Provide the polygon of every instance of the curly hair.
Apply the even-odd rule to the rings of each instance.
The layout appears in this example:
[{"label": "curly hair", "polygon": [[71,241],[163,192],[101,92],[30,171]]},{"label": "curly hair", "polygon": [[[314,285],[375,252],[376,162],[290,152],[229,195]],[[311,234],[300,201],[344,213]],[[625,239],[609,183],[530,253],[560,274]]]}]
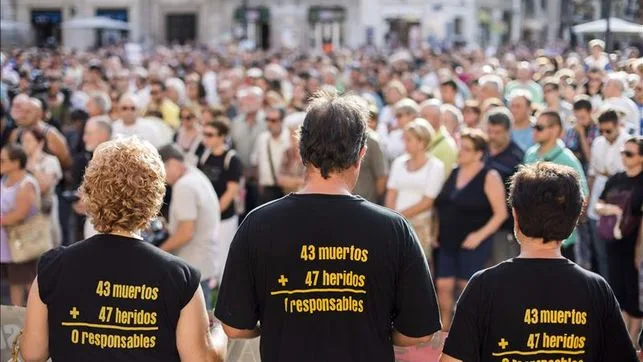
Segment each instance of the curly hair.
[{"label": "curly hair", "polygon": [[88,216],[92,219],[95,228],[98,232],[105,233],[116,231],[124,231],[133,232],[144,228],[152,218],[156,216],[160,210],[165,192],[165,170],[158,151],[148,142],[132,137],[105,142],[96,149],[93,157],[88,166],[80,190],[81,200],[86,206]]}]

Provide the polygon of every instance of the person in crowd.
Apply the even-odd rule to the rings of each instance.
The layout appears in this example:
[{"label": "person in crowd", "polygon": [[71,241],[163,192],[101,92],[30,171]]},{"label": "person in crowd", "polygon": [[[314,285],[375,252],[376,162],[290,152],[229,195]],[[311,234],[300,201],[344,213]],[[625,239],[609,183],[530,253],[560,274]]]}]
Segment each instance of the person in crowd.
[{"label": "person in crowd", "polygon": [[235,95],[232,82],[228,80],[222,80],[218,85],[217,93],[219,97],[219,102],[225,113],[225,116],[230,119],[234,119],[238,116],[238,111],[237,107],[234,102]]},{"label": "person in crowd", "polygon": [[464,102],[463,115],[463,119],[464,127],[469,128],[479,128],[481,120],[481,109],[478,101],[474,100],[468,100]]},{"label": "person in crowd", "polygon": [[60,71],[56,70],[51,70],[45,73],[49,86],[46,99],[47,106],[51,112],[52,118],[56,120],[61,126],[61,130],[64,134],[68,130],[70,118],[69,117],[70,113],[69,94],[63,91],[62,84],[62,75]]},{"label": "person in crowd", "polygon": [[526,61],[518,63],[516,70],[516,79],[508,82],[505,88],[505,99],[509,100],[512,94],[517,90],[523,90],[529,93],[531,100],[535,103],[544,103],[544,96],[542,86],[533,80],[533,70],[531,64]]},{"label": "person in crowd", "polygon": [[420,115],[423,119],[427,120],[434,130],[435,135],[432,139],[428,147],[428,152],[434,156],[444,164],[445,170],[445,177],[448,177],[457,161],[457,146],[455,141],[444,125],[441,113],[441,102],[436,99],[431,99],[420,104]]},{"label": "person in crowd", "polygon": [[526,151],[535,144],[532,127],[535,122],[531,114],[532,107],[532,102],[529,93],[518,90],[509,96],[509,108],[513,116],[514,122],[511,133],[513,141],[520,146],[523,151]]},{"label": "person in crowd", "polygon": [[191,107],[196,114],[201,114],[202,109],[206,104],[205,98],[206,96],[205,88],[201,82],[201,78],[198,73],[190,73],[186,78],[186,106]]},{"label": "person in crowd", "polygon": [[147,113],[156,111],[161,113],[163,121],[173,129],[177,129],[180,125],[179,115],[180,117],[180,107],[167,96],[168,89],[167,89],[166,84],[158,80],[152,80],[150,83],[150,91],[149,89],[150,100],[144,113]]},{"label": "person in crowd", "polygon": [[588,69],[586,76],[586,81],[584,85],[585,94],[591,98],[593,109],[600,109],[602,105],[603,101],[602,90],[603,90],[605,74],[601,68],[593,67]]},{"label": "person in crowd", "polygon": [[570,118],[572,115],[572,106],[561,98],[560,89],[560,83],[558,79],[554,77],[549,77],[543,80],[543,89],[545,100],[546,109],[558,112],[566,130],[570,125]]},{"label": "person in crowd", "polygon": [[484,163],[484,154],[487,148],[486,134],[479,130],[472,129],[463,131],[457,166],[449,176],[435,201],[439,220],[438,241],[439,247],[436,285],[438,293],[443,329],[448,331],[450,329],[456,291],[462,291],[473,274],[485,267],[493,247],[491,239],[508,217],[505,202],[505,190],[500,176],[497,171],[488,168]]},{"label": "person in crowd", "polygon": [[215,249],[216,254],[214,261],[216,268],[214,276],[216,284],[220,283],[223,274],[223,270],[232,238],[239,224],[239,219],[238,211],[235,207],[235,201],[241,194],[243,171],[243,166],[239,157],[234,150],[227,148],[226,141],[230,131],[230,121],[226,118],[221,116],[206,124],[203,130],[203,144],[206,148],[200,158],[198,167],[207,177],[215,191],[218,198],[218,203],[220,211],[220,224]]},{"label": "person in crowd", "polygon": [[433,129],[426,120],[419,118],[406,125],[404,130],[405,154],[395,159],[391,167],[390,174],[387,184],[386,206],[397,211],[409,221],[417,235],[428,261],[431,261],[433,239],[432,241],[431,219],[434,202],[440,191],[445,178],[444,164],[434,156],[427,153],[427,149],[434,135]]},{"label": "person in crowd", "polygon": [[[513,119],[509,110],[505,108],[499,108],[491,111],[487,116],[487,133],[488,139],[487,156],[485,162],[488,168],[495,170],[501,176],[507,195],[510,180],[522,163],[524,157],[524,153],[520,147],[511,139],[511,126]],[[493,236],[493,245],[491,257],[491,265],[497,264],[503,261],[518,255],[518,246],[515,242],[513,232],[513,219],[511,214],[508,209],[508,217],[501,227]]]},{"label": "person in crowd", "polygon": [[588,43],[591,54],[584,59],[584,64],[587,69],[596,68],[603,71],[610,69],[611,67],[610,61],[608,55],[604,52],[605,48],[605,42],[600,39],[593,39]]},{"label": "person in crowd", "polygon": [[211,306],[210,279],[216,276],[217,265],[214,261],[217,256],[216,245],[216,232],[220,226],[220,208],[216,193],[210,181],[201,171],[194,167],[186,164],[182,151],[174,143],[162,147],[159,151],[165,167],[167,185],[172,186],[172,195],[169,207],[168,231],[170,236],[159,246],[161,250],[174,253],[185,261],[199,270],[201,288],[205,296],[205,304],[209,310]]},{"label": "person in crowd", "polygon": [[441,122],[445,127],[451,136],[456,142],[458,145],[460,136],[460,131],[464,122],[462,112],[458,108],[451,104],[443,104],[441,107],[441,114],[442,120]]},{"label": "person in crowd", "polygon": [[[440,362],[485,361],[514,358],[529,352],[529,360],[554,360],[613,361],[634,362],[638,360],[619,311],[619,305],[611,289],[605,280],[566,259],[561,253],[561,243],[574,229],[583,208],[584,198],[578,172],[572,168],[547,162],[542,162],[523,168],[513,176],[509,200],[515,220],[514,232],[521,249],[520,256],[475,274],[460,298],[450,332],[446,340]],[[516,285],[529,286],[516,293]],[[560,342],[551,343],[552,338]]]},{"label": "person in crowd", "polygon": [[52,240],[54,247],[61,244],[62,238],[58,207],[59,202],[55,190],[56,186],[62,179],[63,175],[61,165],[56,157],[44,152],[45,137],[38,129],[27,129],[22,134],[21,139],[21,143],[28,159],[26,168],[38,182],[40,192],[41,208],[41,212],[50,216]]},{"label": "person in crowd", "polygon": [[40,208],[40,191],[38,182],[26,169],[28,157],[24,150],[20,145],[13,143],[4,147],[0,152],[1,196],[0,215],[0,266],[2,273],[2,279],[8,281],[11,305],[20,306],[25,306],[25,293],[29,291],[30,285],[36,275],[37,260],[17,263],[12,260],[9,245],[9,232],[11,227],[21,224],[37,214]]},{"label": "person in crowd", "polygon": [[[545,111],[540,114],[537,121],[533,127],[534,138],[537,144],[528,149],[525,155],[524,164],[532,164],[541,161],[550,162],[571,167],[578,173],[584,197],[589,198],[589,190],[582,166],[571,150],[566,147],[563,141],[559,138],[562,134],[563,126],[559,113],[555,111]],[[575,228],[570,236],[564,241],[562,251],[564,256],[573,261],[577,261],[577,257],[585,257],[585,255],[576,255],[574,244],[577,242],[577,233]],[[578,260],[578,265],[585,265],[588,260]]]},{"label": "person in crowd", "polygon": [[[637,268],[640,264],[640,258],[636,252],[641,242],[639,231],[643,202],[643,138],[638,136],[627,139],[621,153],[625,170],[614,175],[608,179],[596,205],[596,212],[600,217],[599,230],[607,245],[608,279],[620,306],[625,324],[629,332],[632,343],[636,344],[641,330],[641,320],[643,313],[638,304],[640,287]],[[609,223],[611,217],[615,222]]]},{"label": "person in crowd", "polygon": [[119,101],[119,105],[121,112],[121,119],[117,120],[113,123],[113,134],[116,136],[123,137],[136,136],[151,143],[156,147],[162,146],[159,143],[159,133],[152,123],[138,117],[137,111],[138,113],[137,103],[134,96],[131,94],[124,94]]},{"label": "person in crowd", "polygon": [[[88,212],[100,234],[71,246],[55,248],[42,256],[38,264],[38,277],[33,281],[28,300],[24,331],[20,341],[20,352],[26,361],[43,361],[47,359],[71,361],[136,359],[142,361],[223,361],[226,346],[224,337],[220,333],[215,337],[210,331],[203,293],[199,284],[200,272],[182,260],[142,241],[138,231],[159,212],[165,190],[165,172],[161,158],[151,144],[131,137],[107,142],[98,147],[85,175],[81,193]],[[125,331],[110,333],[111,329],[100,329],[105,333],[95,334],[96,325],[133,324],[150,326],[145,332]],[[73,326],[77,323],[87,324],[82,333],[90,333],[94,342],[79,344],[80,332]],[[124,315],[141,311],[140,323]]]},{"label": "person in crowd", "polygon": [[290,136],[287,129],[284,126],[285,109],[281,107],[275,108],[267,108],[266,113],[267,131],[258,136],[251,163],[257,168],[261,204],[277,199],[285,195],[278,183],[278,174],[280,165],[282,164],[284,153],[290,146]]},{"label": "person in crowd", "polygon": [[591,146],[591,154],[589,172],[588,170],[589,184],[591,187],[590,200],[587,212],[590,231],[588,236],[591,240],[594,253],[593,258],[597,263],[592,268],[604,277],[608,279],[608,263],[606,251],[606,243],[598,236],[597,224],[599,216],[596,212],[596,204],[604,189],[606,183],[609,178],[620,172],[624,171],[623,159],[620,153],[624,146],[628,138],[627,134],[619,125],[619,115],[613,110],[608,109],[600,114],[598,118],[598,126],[600,135],[593,142]]},{"label": "person in crowd", "polygon": [[395,120],[396,128],[391,130],[390,131],[386,139],[387,153],[388,158],[391,162],[401,155],[405,153],[405,145],[404,134],[406,125],[408,124],[418,116],[419,110],[417,103],[409,98],[404,98],[396,103],[393,108],[395,112]]},{"label": "person in crowd", "polygon": [[300,129],[303,123],[306,114],[303,112],[297,112],[289,115],[285,118],[284,123],[290,135],[290,146],[284,152],[281,164],[278,173],[278,184],[286,194],[299,191],[304,186],[305,180],[305,167],[302,160],[299,148],[299,141]]},{"label": "person in crowd", "polygon": [[396,127],[396,123],[395,105],[403,99],[407,98],[407,91],[403,83],[396,79],[387,83],[383,90],[386,104],[381,110],[379,116],[379,121],[378,123],[379,127],[378,134],[385,139],[389,132]]},{"label": "person in crowd", "polygon": [[37,98],[30,98],[24,94],[19,94],[14,98],[10,112],[12,118],[19,127],[13,130],[10,136],[10,142],[20,142],[22,133],[27,129],[38,129],[44,134],[46,139],[44,151],[57,157],[63,169],[68,169],[71,165],[72,161],[70,152],[65,138],[58,130],[44,122],[43,118],[42,103]]},{"label": "person in crowd", "polygon": [[477,100],[482,104],[487,100],[492,98],[503,99],[503,87],[504,83],[501,77],[493,74],[488,74],[483,76],[479,79],[480,91],[480,98]]},{"label": "person in crowd", "polygon": [[458,87],[456,83],[453,79],[447,79],[441,82],[439,90],[440,90],[440,98],[443,104],[448,104],[456,106],[456,99],[458,92]]},{"label": "person in crowd", "polygon": [[640,134],[640,123],[641,117],[637,104],[625,95],[626,85],[622,75],[613,73],[608,78],[602,91],[604,99],[603,106],[605,108],[609,108],[616,109],[623,112],[625,115],[622,120],[623,126],[628,134],[632,135],[636,135]]},{"label": "person in crowd", "polygon": [[378,204],[382,203],[386,188],[388,169],[388,164],[382,144],[376,131],[378,119],[378,108],[374,105],[369,105],[368,109],[369,113],[367,122],[368,128],[366,132],[367,139],[366,143],[368,151],[362,161],[358,178],[353,193],[360,196],[369,201]]},{"label": "person in crowd", "polygon": [[591,148],[594,141],[599,135],[599,128],[593,118],[593,111],[591,101],[587,96],[578,96],[573,105],[574,121],[573,125],[567,128],[564,135],[564,140],[565,144],[574,154],[582,165],[586,175],[588,174],[591,155]]},{"label": "person in crowd", "polygon": [[[251,338],[262,335],[261,361],[300,361],[312,355],[321,360],[337,359],[339,355],[355,361],[389,361],[394,359],[393,345],[409,346],[429,341],[440,326],[437,304],[427,263],[410,225],[399,215],[350,194],[359,174],[360,163],[365,153],[367,111],[365,102],[355,96],[337,96],[322,89],[311,101],[301,132],[300,148],[307,175],[302,191],[256,209],[241,226],[232,244],[215,313],[230,338]],[[312,288],[322,288],[320,293],[293,297],[283,291]],[[323,291],[324,285],[352,286],[361,293]],[[344,275],[343,267],[350,276],[337,283],[323,281],[324,275]],[[317,279],[311,268],[323,270]],[[256,287],[271,292],[256,294]],[[338,261],[344,266],[337,270]]]},{"label": "person in crowd", "polygon": [[245,203],[248,212],[258,205],[259,199],[258,191],[257,168],[252,166],[251,159],[258,136],[267,129],[266,120],[266,114],[262,108],[264,96],[263,90],[258,87],[251,87],[240,90],[238,96],[241,112],[232,123],[230,131],[230,135],[233,146],[242,162],[246,184],[245,187]]},{"label": "person in crowd", "polygon": [[88,121],[83,134],[83,139],[85,146],[85,152],[77,154],[74,158],[74,162],[71,171],[71,178],[70,187],[72,206],[75,213],[72,216],[69,228],[71,231],[70,239],[66,241],[70,244],[83,239],[89,238],[97,233],[90,220],[86,218],[86,207],[78,197],[78,193],[87,167],[97,147],[101,144],[108,141],[112,138],[112,125],[105,120],[97,119],[93,119]]},{"label": "person in crowd", "polygon": [[196,166],[198,162],[199,154],[203,150],[201,144],[203,139],[201,126],[199,119],[197,110],[188,106],[181,107],[180,116],[181,125],[173,137],[173,142],[181,149],[184,154],[186,164],[192,166]]},{"label": "person in crowd", "polygon": [[107,93],[101,93],[92,93],[89,98],[86,104],[86,109],[89,117],[94,117],[106,115],[109,115],[112,107],[111,99]]}]

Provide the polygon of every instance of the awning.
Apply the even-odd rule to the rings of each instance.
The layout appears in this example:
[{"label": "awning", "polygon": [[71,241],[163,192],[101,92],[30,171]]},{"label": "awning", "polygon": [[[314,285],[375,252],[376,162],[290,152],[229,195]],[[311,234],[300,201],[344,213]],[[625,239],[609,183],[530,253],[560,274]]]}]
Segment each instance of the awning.
[{"label": "awning", "polygon": [[[619,18],[611,17],[610,20],[610,31],[614,33],[619,33],[638,34],[643,35],[643,25],[629,22]],[[573,26],[572,29],[575,33],[601,33],[606,32],[607,26],[607,19],[600,19],[598,20]]]},{"label": "awning", "polygon": [[94,29],[117,30],[130,30],[129,24],[123,21],[116,20],[106,17],[96,16],[98,17],[84,18],[78,18],[63,22],[62,24],[62,28],[67,29]]}]

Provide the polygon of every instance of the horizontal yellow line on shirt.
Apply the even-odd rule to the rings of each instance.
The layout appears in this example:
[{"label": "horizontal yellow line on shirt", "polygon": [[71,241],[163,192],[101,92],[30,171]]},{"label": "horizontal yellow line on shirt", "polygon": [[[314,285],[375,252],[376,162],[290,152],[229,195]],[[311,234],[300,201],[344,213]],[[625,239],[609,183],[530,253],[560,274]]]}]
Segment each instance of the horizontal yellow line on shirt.
[{"label": "horizontal yellow line on shirt", "polygon": [[492,353],[493,356],[503,356],[515,354],[520,355],[527,355],[548,354],[558,354],[577,355],[586,353],[584,350],[575,351],[555,350],[537,350],[535,351],[508,351],[504,352]]},{"label": "horizontal yellow line on shirt", "polygon": [[112,329],[130,331],[154,331],[160,329],[156,326],[152,327],[128,327],[113,325],[100,324],[96,324],[80,322],[61,322],[62,326],[73,327],[89,327],[93,328]]},{"label": "horizontal yellow line on shirt", "polygon": [[365,290],[350,289],[330,288],[318,288],[316,289],[307,289],[289,290],[285,290],[275,291],[271,292],[271,295],[288,294],[316,293],[331,292],[347,293],[366,294]]}]

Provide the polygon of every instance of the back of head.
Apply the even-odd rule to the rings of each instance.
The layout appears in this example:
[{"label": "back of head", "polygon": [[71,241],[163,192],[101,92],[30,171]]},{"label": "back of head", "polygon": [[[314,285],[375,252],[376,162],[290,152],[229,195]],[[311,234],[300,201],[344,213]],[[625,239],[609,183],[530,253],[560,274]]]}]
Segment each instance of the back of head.
[{"label": "back of head", "polygon": [[576,225],[583,205],[583,197],[577,172],[569,167],[546,162],[540,162],[535,164],[524,166],[512,177],[509,196],[509,204],[515,211],[517,217],[516,221],[521,233],[528,237],[535,238],[542,238],[544,242],[561,241],[569,237]]},{"label": "back of head", "polygon": [[366,135],[368,111],[367,105],[360,97],[353,95],[337,95],[326,90],[322,90],[314,94],[309,104],[304,122],[301,128],[300,141],[300,153],[305,167],[314,167],[320,170],[321,175],[326,179],[330,178],[330,173],[338,173],[348,169],[359,161],[360,152],[366,141]]},{"label": "back of head", "polygon": [[149,142],[133,137],[117,139],[103,143],[95,150],[93,157],[88,166],[80,190],[82,202],[86,205],[88,216],[92,219],[95,229],[103,234],[117,231],[133,232],[144,228],[149,221],[158,214],[165,194],[165,169],[158,152]]}]

